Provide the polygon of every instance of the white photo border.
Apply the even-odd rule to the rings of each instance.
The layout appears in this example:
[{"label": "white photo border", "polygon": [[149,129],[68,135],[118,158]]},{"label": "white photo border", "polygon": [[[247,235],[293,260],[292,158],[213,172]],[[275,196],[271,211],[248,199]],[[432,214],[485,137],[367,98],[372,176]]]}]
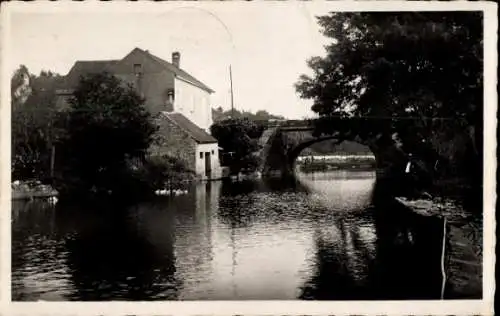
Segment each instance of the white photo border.
[{"label": "white photo border", "polygon": [[[471,2],[465,1],[443,2],[421,1],[337,1],[321,1],[302,2],[296,1],[256,1],[252,2],[236,1],[219,1],[128,2],[124,1],[104,2],[93,1],[75,2],[16,2],[2,3],[0,14],[1,48],[1,87],[0,144],[1,148],[0,171],[0,234],[1,251],[0,260],[0,315],[176,315],[382,315],[400,315],[404,314],[421,315],[493,315],[493,302],[495,287],[495,229],[496,183],[497,71],[497,33],[498,29],[497,4],[493,2]],[[267,6],[300,6],[306,10],[309,5],[326,5],[330,11],[482,11],[484,20],[484,145],[483,212],[484,216],[483,243],[483,300],[405,301],[344,301],[326,302],[304,301],[202,301],[184,302],[180,301],[152,302],[25,302],[11,302],[11,225],[10,144],[10,75],[7,71],[10,59],[10,44],[13,39],[10,35],[10,17],[12,13],[56,13],[65,14],[73,12],[126,12],[157,13],[161,10],[167,11],[177,7],[195,6],[210,10],[211,7],[220,5],[240,7],[249,6],[257,6],[265,10]]]}]

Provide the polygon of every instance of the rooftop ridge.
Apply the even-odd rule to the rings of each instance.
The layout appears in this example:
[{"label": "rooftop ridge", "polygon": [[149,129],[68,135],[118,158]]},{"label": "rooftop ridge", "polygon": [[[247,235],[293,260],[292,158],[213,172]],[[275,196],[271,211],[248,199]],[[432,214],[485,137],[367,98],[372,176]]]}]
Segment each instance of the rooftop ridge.
[{"label": "rooftop ridge", "polygon": [[178,76],[187,81],[211,93],[215,91],[200,81],[190,74],[185,70],[153,54],[147,50],[143,50],[139,48],[135,48],[134,50],[138,50],[144,54],[149,57],[154,61],[158,63],[162,66],[167,66],[171,70]]},{"label": "rooftop ridge", "polygon": [[135,52],[142,54],[151,61],[157,64],[161,67],[171,72],[179,79],[187,82],[197,87],[210,93],[215,92],[206,85],[184,70],[165,60],[153,54],[146,50],[136,47],[125,56],[120,59],[87,60],[79,60],[75,61],[72,67],[64,77],[64,82],[62,85],[67,89],[71,89],[71,86],[75,84],[77,79],[74,78],[79,74],[97,71],[105,71],[113,73],[113,68],[119,66],[120,62]]},{"label": "rooftop ridge", "polygon": [[113,62],[113,61],[117,62],[121,60],[122,59],[107,59],[91,60],[81,59],[76,61],[75,62],[75,63],[80,62]]}]

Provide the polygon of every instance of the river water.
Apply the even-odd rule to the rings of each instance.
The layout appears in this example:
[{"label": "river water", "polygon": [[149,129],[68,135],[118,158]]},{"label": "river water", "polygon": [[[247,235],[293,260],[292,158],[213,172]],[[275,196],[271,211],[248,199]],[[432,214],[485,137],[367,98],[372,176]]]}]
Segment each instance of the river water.
[{"label": "river water", "polygon": [[[105,206],[91,209],[67,205],[52,206],[45,202],[13,202],[12,219],[12,299],[21,301],[44,300],[224,300],[302,299],[333,300],[368,299],[440,299],[442,280],[440,266],[442,236],[442,222],[436,219],[420,217],[391,203],[373,203],[384,191],[376,180],[374,171],[332,171],[324,173],[298,174],[294,181],[272,180],[259,180],[236,183],[209,182],[193,186],[187,194],[153,201],[122,209]],[[481,289],[474,289],[471,294],[475,299],[481,296]],[[461,296],[449,289],[446,295],[451,298]]]}]

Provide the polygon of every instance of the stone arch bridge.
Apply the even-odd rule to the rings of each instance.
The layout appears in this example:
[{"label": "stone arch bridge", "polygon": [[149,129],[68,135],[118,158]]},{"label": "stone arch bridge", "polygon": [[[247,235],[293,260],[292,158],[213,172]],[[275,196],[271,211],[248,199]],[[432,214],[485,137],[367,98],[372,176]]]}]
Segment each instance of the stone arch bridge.
[{"label": "stone arch bridge", "polygon": [[[275,175],[285,176],[288,175],[293,175],[295,162],[301,151],[315,143],[327,140],[335,140],[339,143],[346,140],[353,141],[368,146],[375,156],[377,171],[381,173],[385,173],[389,172],[394,168],[402,170],[407,161],[406,155],[402,151],[388,133],[384,135],[381,134],[362,137],[356,134],[337,131],[327,135],[323,134],[318,136],[315,130],[315,120],[288,120],[269,123],[263,133],[259,140],[260,148],[260,163],[259,170],[264,176]],[[342,126],[350,125],[349,119],[338,119],[342,121]]]}]

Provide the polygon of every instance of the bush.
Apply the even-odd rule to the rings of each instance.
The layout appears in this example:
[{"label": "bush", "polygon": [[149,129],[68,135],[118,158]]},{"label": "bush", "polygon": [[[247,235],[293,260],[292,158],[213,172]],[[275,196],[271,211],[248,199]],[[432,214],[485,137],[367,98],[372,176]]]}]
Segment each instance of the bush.
[{"label": "bush", "polygon": [[176,158],[164,155],[166,156],[152,156],[147,158],[142,166],[137,169],[136,176],[142,184],[142,187],[145,187],[151,193],[159,189],[182,189],[186,188],[188,182],[193,180],[195,177],[194,171],[188,170],[182,162]]},{"label": "bush", "polygon": [[258,141],[264,130],[264,126],[246,118],[240,118],[236,119],[229,119],[218,122],[211,126],[211,134],[218,140],[219,146],[223,148],[221,155],[221,164],[229,167],[232,175],[241,172],[247,173],[255,171],[259,164],[259,160],[255,153],[259,148]]}]

